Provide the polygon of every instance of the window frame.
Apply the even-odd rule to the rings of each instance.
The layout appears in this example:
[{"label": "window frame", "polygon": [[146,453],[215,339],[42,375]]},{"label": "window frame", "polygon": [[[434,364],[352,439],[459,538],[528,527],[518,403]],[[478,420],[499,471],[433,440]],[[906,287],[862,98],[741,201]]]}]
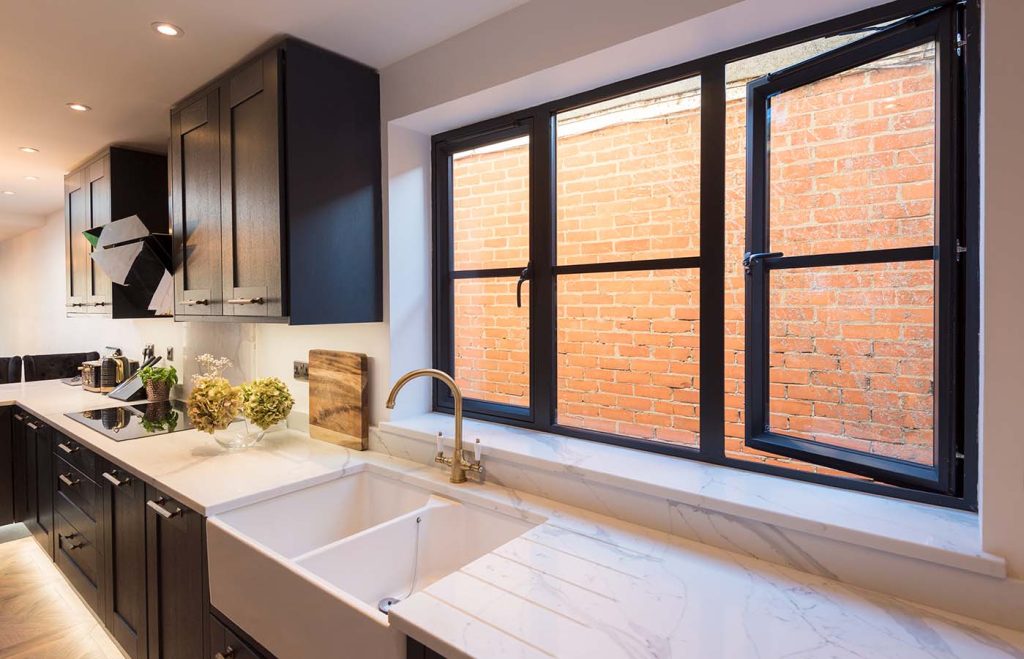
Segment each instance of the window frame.
[{"label": "window frame", "polygon": [[[454,372],[451,218],[451,153],[496,141],[495,135],[526,130],[530,139],[530,369],[530,413],[512,414],[501,406],[466,399],[464,413],[468,417],[826,485],[967,510],[977,510],[977,443],[979,292],[979,202],[978,121],[980,110],[980,9],[979,0],[962,3],[951,0],[900,0],[845,16],[433,136],[432,140],[434,368]],[[950,360],[955,370],[955,410],[947,411],[958,442],[951,458],[959,461],[955,480],[942,492],[800,471],[725,456],[724,407],[725,150],[726,64],[804,42],[907,17],[937,7],[947,19],[962,55],[942,60],[953,61],[960,81],[951,108],[958,118],[950,148],[955,157],[942,167],[955,167],[960,174],[954,202],[959,224],[957,238],[966,248],[958,274],[956,345]],[[686,262],[700,272],[699,448],[615,435],[556,423],[557,377],[556,276],[595,266],[558,266],[555,251],[555,120],[559,113],[692,77],[701,77],[700,255],[669,260]],[[455,408],[449,391],[433,382],[433,409],[450,414]],[[609,263],[610,271],[651,269],[649,262]]]},{"label": "window frame", "polygon": [[[956,474],[960,470],[951,412],[956,408],[954,359],[959,320],[953,303],[959,294],[956,276],[960,215],[957,210],[959,169],[950,165],[957,151],[958,115],[945,109],[954,107],[960,85],[959,72],[951,64],[955,35],[954,12],[929,11],[900,22],[875,34],[748,83],[747,89],[747,254],[770,253],[770,110],[772,97],[834,76],[879,59],[929,42],[937,45],[936,106],[942,109],[936,116],[935,203],[935,231],[932,245],[833,253],[770,256],[751,261],[746,282],[745,443],[753,448],[872,478],[886,478],[890,483],[955,495]],[[771,429],[768,422],[770,413],[770,274],[776,270],[929,261],[935,264],[933,318],[935,327],[933,430],[933,465],[925,465],[804,439]]]}]

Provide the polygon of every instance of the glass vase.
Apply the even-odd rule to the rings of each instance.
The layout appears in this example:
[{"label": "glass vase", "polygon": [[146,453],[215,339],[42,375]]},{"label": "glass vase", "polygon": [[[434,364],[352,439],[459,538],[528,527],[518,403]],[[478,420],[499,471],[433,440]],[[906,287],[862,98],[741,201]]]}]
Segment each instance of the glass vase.
[{"label": "glass vase", "polygon": [[227,449],[231,450],[247,448],[255,445],[262,441],[267,432],[243,419],[232,422],[226,429],[214,431],[213,435],[218,444]]}]

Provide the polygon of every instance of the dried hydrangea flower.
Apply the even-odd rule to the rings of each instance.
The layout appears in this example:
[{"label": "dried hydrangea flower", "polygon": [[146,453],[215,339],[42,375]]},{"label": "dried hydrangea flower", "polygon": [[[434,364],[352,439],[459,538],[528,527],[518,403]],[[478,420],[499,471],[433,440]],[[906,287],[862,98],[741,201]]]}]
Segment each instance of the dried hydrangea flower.
[{"label": "dried hydrangea flower", "polygon": [[264,430],[287,418],[294,404],[294,400],[286,386],[281,380],[275,377],[268,377],[242,385],[243,409],[244,416]]}]

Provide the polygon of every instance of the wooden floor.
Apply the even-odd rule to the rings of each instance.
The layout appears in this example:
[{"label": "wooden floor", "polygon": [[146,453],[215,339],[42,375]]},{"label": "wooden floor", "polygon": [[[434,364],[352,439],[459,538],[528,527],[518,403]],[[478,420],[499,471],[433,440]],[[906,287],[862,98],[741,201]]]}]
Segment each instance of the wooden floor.
[{"label": "wooden floor", "polygon": [[123,659],[123,655],[91,612],[45,553],[28,534],[23,525],[0,526],[0,658],[67,659]]}]

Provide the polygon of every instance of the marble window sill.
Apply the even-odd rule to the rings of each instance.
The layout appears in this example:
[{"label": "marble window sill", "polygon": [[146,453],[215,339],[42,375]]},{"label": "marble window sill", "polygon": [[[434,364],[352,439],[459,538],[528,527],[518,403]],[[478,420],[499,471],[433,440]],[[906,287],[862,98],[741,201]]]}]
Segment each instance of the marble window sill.
[{"label": "marble window sill", "polygon": [[[999,578],[1006,577],[1005,559],[982,551],[978,514],[856,492],[546,433],[468,419],[463,427],[467,445],[479,436],[484,448],[485,464],[488,457],[587,480],[798,531],[890,553]],[[380,430],[432,444],[439,430],[449,437],[453,434],[453,418],[449,415],[430,413],[380,424]]]}]

